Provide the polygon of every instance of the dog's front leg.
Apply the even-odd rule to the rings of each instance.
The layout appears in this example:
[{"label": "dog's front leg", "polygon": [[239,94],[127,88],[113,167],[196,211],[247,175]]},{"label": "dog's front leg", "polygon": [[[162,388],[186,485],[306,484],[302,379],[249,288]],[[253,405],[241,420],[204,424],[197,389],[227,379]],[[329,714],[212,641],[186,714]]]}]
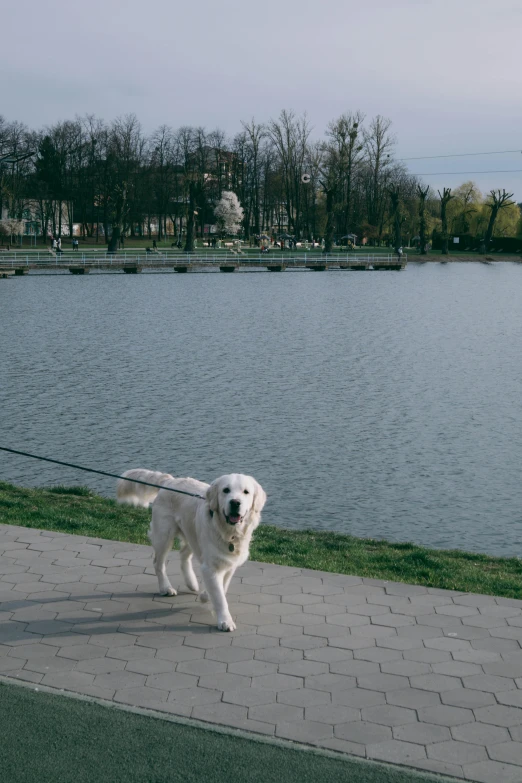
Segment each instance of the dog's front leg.
[{"label": "dog's front leg", "polygon": [[216,616],[218,629],[224,631],[234,631],[236,626],[230,614],[224,588],[223,579],[224,575],[221,571],[217,573],[205,563],[201,563],[201,570],[202,575],[208,595],[212,603]]},{"label": "dog's front leg", "polygon": [[224,591],[225,595],[227,594],[230,583],[234,573],[235,573],[235,567],[234,567],[225,572],[224,579]]}]

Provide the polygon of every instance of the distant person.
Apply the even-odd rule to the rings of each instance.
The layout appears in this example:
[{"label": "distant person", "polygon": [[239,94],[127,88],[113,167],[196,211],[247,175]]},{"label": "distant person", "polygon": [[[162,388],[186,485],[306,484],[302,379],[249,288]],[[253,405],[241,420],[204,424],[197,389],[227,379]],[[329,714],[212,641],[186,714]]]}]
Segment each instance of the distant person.
[{"label": "distant person", "polygon": [[155,239],[154,238],[152,246],[154,248],[152,249],[157,249],[157,243]]},{"label": "distant person", "polygon": [[403,250],[402,246],[399,246],[397,249],[398,260],[400,261],[402,258],[403,254]]},{"label": "distant person", "polygon": [[57,242],[56,238],[53,238],[52,243],[52,248],[56,253],[57,247]]}]

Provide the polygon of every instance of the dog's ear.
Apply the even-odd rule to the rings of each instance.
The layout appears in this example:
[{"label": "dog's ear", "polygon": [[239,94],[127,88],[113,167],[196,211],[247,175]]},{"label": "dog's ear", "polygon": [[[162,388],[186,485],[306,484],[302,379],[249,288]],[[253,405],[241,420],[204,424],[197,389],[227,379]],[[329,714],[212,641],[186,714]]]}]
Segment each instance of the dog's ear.
[{"label": "dog's ear", "polygon": [[213,513],[218,511],[218,491],[219,493],[218,484],[218,480],[215,480],[208,488],[206,494],[206,499],[210,509]]},{"label": "dog's ear", "polygon": [[258,482],[254,480],[254,486],[255,488],[254,493],[253,508],[256,513],[260,513],[265,505],[267,497],[265,492],[261,486]]}]

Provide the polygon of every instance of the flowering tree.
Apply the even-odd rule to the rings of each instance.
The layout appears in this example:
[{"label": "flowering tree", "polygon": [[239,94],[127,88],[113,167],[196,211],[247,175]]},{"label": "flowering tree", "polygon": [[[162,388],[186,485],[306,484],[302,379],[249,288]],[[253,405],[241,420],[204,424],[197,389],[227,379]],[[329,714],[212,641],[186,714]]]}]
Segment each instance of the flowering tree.
[{"label": "flowering tree", "polygon": [[24,228],[24,224],[22,220],[9,218],[0,220],[0,235],[2,238],[2,244],[5,237],[10,237],[10,242],[14,241],[13,240],[13,236],[19,236],[23,234]]},{"label": "flowering tree", "polygon": [[244,211],[235,193],[231,191],[223,191],[222,197],[216,206],[214,212],[219,227],[222,232],[232,234],[236,234],[239,232],[244,215]]}]

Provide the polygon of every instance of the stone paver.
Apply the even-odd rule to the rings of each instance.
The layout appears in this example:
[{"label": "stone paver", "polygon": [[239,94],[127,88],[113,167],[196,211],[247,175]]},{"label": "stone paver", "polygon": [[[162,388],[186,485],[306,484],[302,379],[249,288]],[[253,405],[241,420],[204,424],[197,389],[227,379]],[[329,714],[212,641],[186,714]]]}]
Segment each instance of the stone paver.
[{"label": "stone paver", "polygon": [[158,597],[149,547],[0,525],[0,676],[147,708],[424,770],[444,773],[479,783],[522,781],[522,601],[518,601],[250,562],[237,572],[230,589],[230,608],[239,628],[232,634],[218,633],[209,610],[182,586],[178,553],[172,553],[168,570],[179,593],[177,597]]}]

